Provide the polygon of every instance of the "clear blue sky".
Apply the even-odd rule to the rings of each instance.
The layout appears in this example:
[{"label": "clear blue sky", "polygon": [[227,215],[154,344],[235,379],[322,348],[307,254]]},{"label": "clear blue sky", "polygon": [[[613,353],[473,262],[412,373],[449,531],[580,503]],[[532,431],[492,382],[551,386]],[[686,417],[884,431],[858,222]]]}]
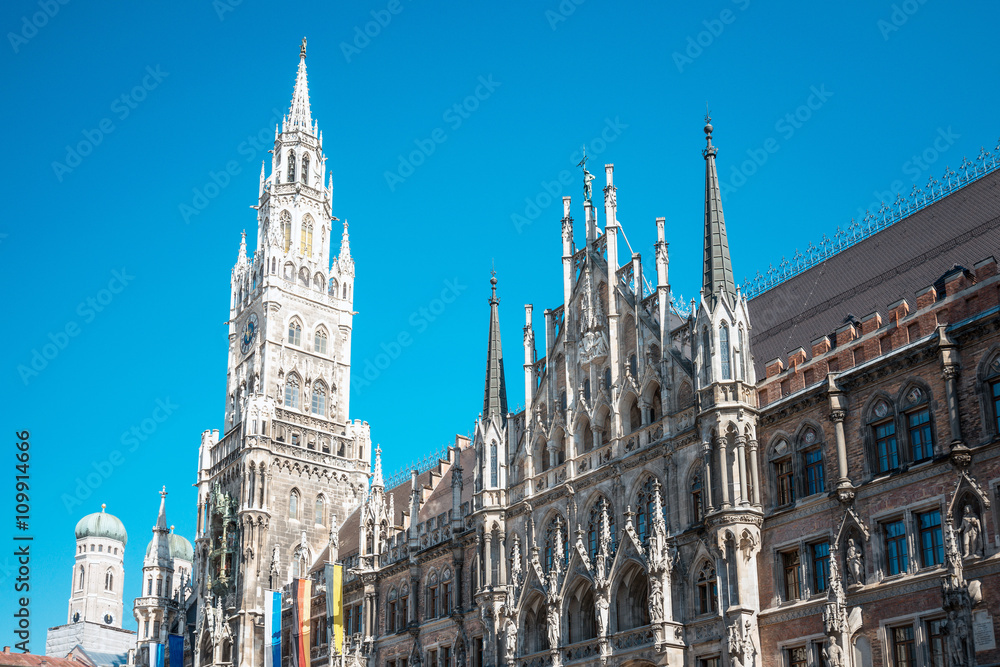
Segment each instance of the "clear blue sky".
[{"label": "clear blue sky", "polygon": [[[130,609],[162,484],[168,488],[168,521],[190,538],[194,534],[196,457],[201,431],[223,425],[229,278],[243,228],[254,234],[258,174],[276,118],[290,102],[300,38],[307,34],[311,108],[321,127],[335,188],[334,213],[350,223],[357,268],[354,366],[357,372],[403,331],[414,341],[370,384],[352,392],[351,417],[369,420],[389,472],[469,431],[482,404],[491,262],[497,269],[510,406],[523,403],[521,327],[525,302],[541,310],[561,303],[560,205],[529,207],[564,170],[573,169],[574,216],[582,219],[580,182],[571,156],[586,142],[611,137],[591,164],[603,188],[602,163],[615,162],[620,219],[635,250],[651,260],[656,216],[666,216],[673,292],[691,298],[700,284],[704,163],[702,127],[706,101],[712,109],[722,179],[735,187],[724,200],[735,271],[740,280],[844,225],[894,184],[907,190],[997,143],[998,3],[929,1],[818,3],[714,0],[706,3],[613,3],[600,0],[436,5],[422,2],[267,3],[253,0],[122,4],[18,0],[0,8],[6,198],[0,225],[0,276],[8,287],[2,336],[5,433],[31,429],[33,651],[43,652],[46,627],[66,622],[75,522],[104,502],[128,527],[126,627],[135,629]],[[0,557],[0,641],[12,645],[12,557]],[[388,183],[386,175],[439,128],[444,139],[403,182]],[[17,370],[69,325],[76,332],[38,374],[24,381]],[[231,160],[239,170],[187,223],[181,213]],[[423,328],[412,315],[430,307],[449,284],[460,285],[459,297]],[[482,78],[493,82],[466,118],[448,110],[476,92]],[[0,488],[10,518],[14,448],[8,444],[9,464]],[[731,171],[755,154],[762,163],[743,183]],[[13,519],[0,519],[0,553],[8,554]],[[77,162],[66,149],[87,141],[97,144]],[[376,36],[353,43],[374,15],[386,25],[367,29]],[[159,400],[172,406],[162,423],[151,422]],[[117,293],[105,292],[118,270],[128,283]],[[146,426],[143,442],[122,438]],[[536,217],[518,229],[511,216]],[[79,486],[97,470],[95,489]],[[912,162],[926,151],[932,165]],[[247,140],[261,133],[263,149]]]}]

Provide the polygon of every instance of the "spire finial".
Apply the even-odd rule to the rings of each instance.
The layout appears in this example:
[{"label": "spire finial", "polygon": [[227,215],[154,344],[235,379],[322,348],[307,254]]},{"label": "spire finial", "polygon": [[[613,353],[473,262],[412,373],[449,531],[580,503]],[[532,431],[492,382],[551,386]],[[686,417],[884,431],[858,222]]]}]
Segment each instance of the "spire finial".
[{"label": "spire finial", "polygon": [[306,37],[303,37],[301,42],[300,51],[300,58],[305,60],[306,56],[307,41]]},{"label": "spire finial", "polygon": [[491,272],[490,322],[489,327],[486,375],[483,414],[483,418],[487,420],[494,416],[498,416],[505,424],[507,409],[506,391],[503,364],[499,320],[499,299],[496,293],[497,280],[495,266]]},{"label": "spire finial", "polygon": [[301,131],[313,134],[315,129],[312,119],[309,98],[305,58],[306,41],[304,37],[300,51],[300,56],[290,109],[285,121],[282,126],[282,131]]},{"label": "spire finial", "polygon": [[591,183],[595,177],[587,170],[586,165],[588,158],[586,151],[586,146],[584,143],[583,148],[583,155],[582,159],[577,166],[581,167],[583,171],[584,189],[584,197],[586,202],[592,201],[592,187]]},{"label": "spire finial", "polygon": [[106,509],[106,504],[104,503],[102,503],[101,508],[102,513],[104,513]]},{"label": "spire finial", "polygon": [[703,294],[716,297],[724,293],[732,302],[736,294],[722,204],[722,196],[716,166],[717,149],[712,143],[713,127],[710,122],[710,114],[706,112],[706,124],[704,128],[707,144],[706,148],[702,151],[706,164],[705,205],[705,232]]}]

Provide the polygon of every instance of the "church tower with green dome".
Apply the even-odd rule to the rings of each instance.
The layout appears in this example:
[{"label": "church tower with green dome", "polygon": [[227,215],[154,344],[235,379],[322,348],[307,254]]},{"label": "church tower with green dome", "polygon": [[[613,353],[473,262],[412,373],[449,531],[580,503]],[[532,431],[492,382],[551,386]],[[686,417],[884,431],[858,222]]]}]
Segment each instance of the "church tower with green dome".
[{"label": "church tower with green dome", "polygon": [[124,552],[129,537],[122,522],[115,516],[106,512],[106,505],[101,505],[101,511],[82,517],[75,527],[76,547],[75,558],[72,570],[67,624],[49,629],[46,642],[46,654],[63,657],[79,644],[85,649],[124,655],[135,643],[135,634],[122,628],[124,583]]}]

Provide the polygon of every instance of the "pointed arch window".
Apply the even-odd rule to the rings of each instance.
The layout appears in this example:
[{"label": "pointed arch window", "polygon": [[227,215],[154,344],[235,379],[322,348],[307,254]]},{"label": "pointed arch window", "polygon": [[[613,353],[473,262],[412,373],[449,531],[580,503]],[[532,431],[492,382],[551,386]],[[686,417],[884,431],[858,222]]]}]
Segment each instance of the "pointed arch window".
[{"label": "pointed arch window", "polygon": [[312,395],[312,413],[316,415],[324,416],[326,411],[326,391],[324,385],[320,382],[316,382],[314,385]]},{"label": "pointed arch window", "polygon": [[105,584],[105,590],[110,591],[114,591],[114,576],[112,571],[110,568],[106,571]]},{"label": "pointed arch window", "polygon": [[896,427],[894,411],[887,401],[880,398],[871,409],[869,416],[869,423],[874,446],[873,457],[875,470],[878,474],[889,472],[900,467],[900,454],[896,432]]},{"label": "pointed arch window", "polygon": [[284,252],[289,252],[292,235],[291,216],[288,211],[282,211],[279,217],[280,224],[282,231]]},{"label": "pointed arch window", "polygon": [[690,496],[692,523],[697,523],[703,520],[703,489],[701,471],[697,470],[691,477],[690,490]]},{"label": "pointed arch window", "polygon": [[749,374],[748,370],[749,366],[749,353],[745,346],[745,333],[742,323],[739,327],[738,332],[739,356],[737,362],[739,366],[739,372],[742,380],[745,382],[749,382]]},{"label": "pointed arch window", "polygon": [[296,321],[294,320],[289,323],[288,338],[289,345],[301,346],[301,325]]},{"label": "pointed arch window", "polygon": [[289,519],[298,520],[299,506],[299,493],[294,489],[290,494],[289,499],[289,506],[288,517]]},{"label": "pointed arch window", "polygon": [[614,512],[612,506],[605,498],[601,497],[591,508],[589,516],[587,536],[587,548],[589,556],[592,560],[596,558],[600,545],[602,522],[602,513],[607,512],[607,529],[610,540],[609,548],[612,555],[615,551],[617,546],[617,532]]},{"label": "pointed arch window", "polygon": [[[656,481],[652,476],[648,476],[645,481],[639,492],[637,500],[636,525],[638,535],[641,541],[644,545],[648,543],[649,537],[652,532],[655,511]],[[663,509],[663,518],[665,523],[665,506]]]},{"label": "pointed arch window", "polygon": [[296,409],[299,407],[299,401],[300,391],[298,378],[294,375],[290,375],[286,380],[285,387],[285,400],[284,402],[286,407]]},{"label": "pointed arch window", "polygon": [[731,365],[730,360],[730,351],[729,330],[728,325],[722,324],[719,330],[720,358],[721,370],[721,376],[723,380],[728,380],[732,379]]},{"label": "pointed arch window", "polygon": [[717,612],[717,604],[718,593],[716,573],[714,568],[706,561],[703,565],[697,576],[696,588],[698,597],[697,600],[697,609],[699,614],[705,614]]},{"label": "pointed arch window", "polygon": [[904,395],[902,401],[906,425],[906,432],[909,448],[909,456],[911,461],[915,462],[926,461],[934,456],[934,443],[932,423],[929,405],[929,397],[928,392],[918,386],[911,386]]},{"label": "pointed arch window", "polygon": [[[313,235],[314,223],[311,214],[307,214],[303,217],[300,234],[300,254],[310,257],[312,256],[313,240]],[[308,283],[308,278],[306,282]]]},{"label": "pointed arch window", "polygon": [[558,515],[550,521],[546,534],[545,549],[544,553],[546,569],[547,572],[553,568],[556,555],[557,541],[561,541],[562,552],[559,556],[562,560],[562,567],[567,567],[569,558],[569,547],[567,538],[565,522]]},{"label": "pointed arch window", "polygon": [[287,169],[287,182],[290,183],[295,182],[296,178],[295,167],[296,169],[296,158],[294,150],[290,150],[288,154]]},{"label": "pointed arch window", "polygon": [[317,525],[325,525],[325,501],[322,495],[316,497],[314,512],[314,523]]},{"label": "pointed arch window", "polygon": [[703,380],[705,384],[709,383],[711,379],[711,357],[710,334],[708,328],[703,328],[702,333],[702,372]]},{"label": "pointed arch window", "polygon": [[490,463],[491,485],[494,487],[498,486],[498,446],[495,440],[490,444]]},{"label": "pointed arch window", "polygon": [[77,590],[83,590],[85,581],[85,570],[83,565],[81,565],[78,571],[78,575]]},{"label": "pointed arch window", "polygon": [[308,153],[302,155],[301,173],[301,177],[302,181],[305,185],[309,185],[309,175],[310,159]]},{"label": "pointed arch window", "polygon": [[314,348],[317,353],[323,354],[327,354],[327,349],[328,337],[326,331],[321,328],[316,331],[314,339]]},{"label": "pointed arch window", "polygon": [[780,507],[791,505],[795,500],[795,476],[791,449],[787,441],[782,438],[772,447],[770,459],[774,477],[776,505]]}]

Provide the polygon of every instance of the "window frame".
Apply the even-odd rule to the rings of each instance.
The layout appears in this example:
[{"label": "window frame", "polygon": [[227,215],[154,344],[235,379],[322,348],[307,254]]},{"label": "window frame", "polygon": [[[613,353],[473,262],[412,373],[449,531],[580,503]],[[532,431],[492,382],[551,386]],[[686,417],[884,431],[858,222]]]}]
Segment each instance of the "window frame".
[{"label": "window frame", "polygon": [[[908,538],[905,519],[901,517],[885,520],[880,523],[880,528],[883,545],[885,574],[885,578],[908,574],[910,570]],[[890,535],[890,527],[901,526],[902,534]],[[895,559],[897,569],[893,572],[893,563]],[[902,549],[900,554],[900,545]]]}]

